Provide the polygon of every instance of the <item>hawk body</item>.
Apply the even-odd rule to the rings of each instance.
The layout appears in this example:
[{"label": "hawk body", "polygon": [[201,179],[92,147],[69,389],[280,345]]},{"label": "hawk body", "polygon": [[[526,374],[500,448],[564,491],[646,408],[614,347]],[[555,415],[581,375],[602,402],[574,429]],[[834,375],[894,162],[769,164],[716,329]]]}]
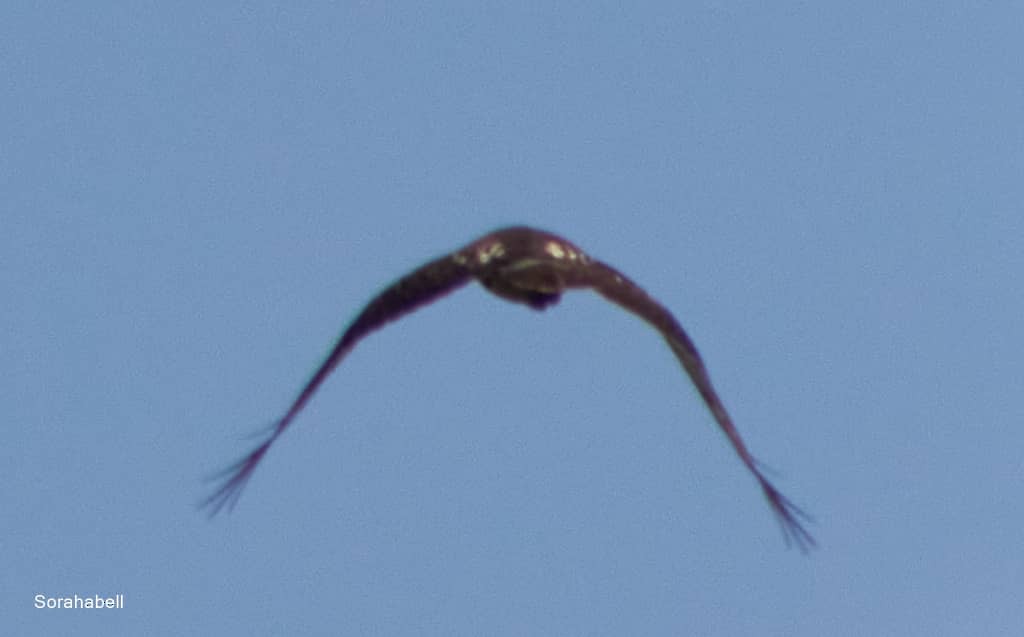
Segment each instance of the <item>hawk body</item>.
[{"label": "hawk body", "polygon": [[343,333],[331,352],[285,413],[274,425],[266,440],[223,474],[226,481],[202,503],[214,514],[224,507],[234,505],[255,468],[273,443],[290,424],[325,379],[360,340],[373,331],[463,286],[474,279],[498,297],[541,311],[558,302],[563,292],[570,289],[588,288],[646,321],[660,332],[690,378],[721,429],[746,467],[753,474],[782,526],[787,542],[792,541],[804,551],[814,545],[814,540],[798,520],[805,515],[769,482],[746,447],[712,384],[703,362],[692,342],[673,315],[637,285],[610,266],[592,258],[572,243],[551,233],[522,226],[515,226],[495,231],[476,240],[451,254],[435,259],[395,282],[370,301]]},{"label": "hawk body", "polygon": [[584,271],[591,261],[584,252],[564,239],[548,233],[524,227],[512,227],[487,235],[454,254],[452,259],[467,266],[484,287],[501,298],[540,310],[557,302],[565,288],[579,286]]}]

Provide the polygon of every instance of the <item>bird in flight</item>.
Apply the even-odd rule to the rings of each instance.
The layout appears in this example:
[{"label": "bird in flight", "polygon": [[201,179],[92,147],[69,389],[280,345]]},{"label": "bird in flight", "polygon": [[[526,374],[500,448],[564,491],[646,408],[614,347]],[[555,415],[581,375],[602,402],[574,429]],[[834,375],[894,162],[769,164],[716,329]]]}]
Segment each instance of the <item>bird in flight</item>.
[{"label": "bird in flight", "polygon": [[805,552],[815,544],[814,539],[800,522],[808,517],[772,485],[763,473],[758,462],[747,449],[711,382],[706,368],[693,343],[672,314],[631,280],[610,266],[593,258],[565,239],[547,232],[522,226],[497,230],[478,239],[452,253],[429,262],[395,282],[370,301],[343,333],[325,361],[314,374],[282,417],[274,423],[267,438],[246,456],[220,474],[224,481],[202,504],[212,516],[225,507],[232,509],[255,469],[271,446],[293,421],[323,382],[360,340],[372,332],[457,289],[475,279],[491,292],[506,300],[542,310],[556,303],[565,290],[589,287],[608,300],[643,319],[660,332],[688,375],[742,462],[754,476],[782,527],[787,544],[792,542]]}]

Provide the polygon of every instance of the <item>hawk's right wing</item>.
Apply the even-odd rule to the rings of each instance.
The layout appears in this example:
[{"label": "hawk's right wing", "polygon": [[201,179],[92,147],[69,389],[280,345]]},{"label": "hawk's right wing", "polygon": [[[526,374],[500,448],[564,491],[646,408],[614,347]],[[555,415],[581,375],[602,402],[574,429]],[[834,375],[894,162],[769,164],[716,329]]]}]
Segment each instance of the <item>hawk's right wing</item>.
[{"label": "hawk's right wing", "polygon": [[584,268],[586,284],[607,299],[645,320],[660,332],[689,376],[720,427],[743,462],[754,475],[782,526],[787,542],[792,541],[803,551],[814,545],[814,540],[798,520],[808,517],[776,489],[762,473],[755,458],[748,451],[722,402],[713,387],[708,372],[692,341],[672,314],[636,284],[610,266],[598,261],[592,261]]}]

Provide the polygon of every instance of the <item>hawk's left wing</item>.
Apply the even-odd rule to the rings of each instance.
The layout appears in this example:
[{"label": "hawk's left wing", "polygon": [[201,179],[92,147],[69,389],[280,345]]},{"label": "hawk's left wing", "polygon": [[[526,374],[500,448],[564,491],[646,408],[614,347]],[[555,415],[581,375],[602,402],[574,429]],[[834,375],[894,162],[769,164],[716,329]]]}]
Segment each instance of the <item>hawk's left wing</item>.
[{"label": "hawk's left wing", "polygon": [[289,425],[325,379],[364,336],[466,284],[472,276],[468,262],[457,253],[432,261],[394,283],[372,300],[345,331],[325,361],[304,387],[285,414],[275,422],[267,439],[246,456],[220,474],[225,479],[223,484],[200,505],[214,515],[226,505],[230,508],[235,504],[254,469],[273,443]]},{"label": "hawk's left wing", "polygon": [[775,488],[762,473],[756,460],[747,449],[723,404],[713,387],[708,372],[692,341],[672,314],[637,285],[612,267],[598,261],[593,261],[576,273],[574,284],[585,284],[609,300],[643,319],[659,330],[691,379],[701,396],[742,461],[755,476],[782,526],[787,542],[793,541],[803,552],[815,544],[813,537],[804,529],[799,520],[808,517]]}]

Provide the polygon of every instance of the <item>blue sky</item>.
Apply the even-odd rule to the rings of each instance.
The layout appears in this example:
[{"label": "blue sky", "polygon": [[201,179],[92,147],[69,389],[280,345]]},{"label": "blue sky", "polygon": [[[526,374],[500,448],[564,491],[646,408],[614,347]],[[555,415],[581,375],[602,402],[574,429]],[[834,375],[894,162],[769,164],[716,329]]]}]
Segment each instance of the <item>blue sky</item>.
[{"label": "blue sky", "polygon": [[[1024,11],[1011,3],[860,3],[854,6],[706,2],[685,4],[489,4],[272,6],[244,3],[183,7],[7,4],[0,15],[0,286],[0,350],[4,362],[0,595],[6,634],[903,635],[1015,634],[1023,624],[1024,335],[1024,208]],[[210,521],[195,509],[208,476],[249,449],[252,435],[281,414],[348,322],[381,287],[426,260],[512,222],[553,230],[626,272],[672,309],[695,341],[742,433],[782,490],[814,516],[819,549],[808,557],[786,549],[769,509],[656,332],[589,293],[572,293],[543,315],[502,302],[473,285],[362,342],[263,462],[234,512]],[[40,611],[31,606],[36,595],[126,595],[121,611]]]}]

